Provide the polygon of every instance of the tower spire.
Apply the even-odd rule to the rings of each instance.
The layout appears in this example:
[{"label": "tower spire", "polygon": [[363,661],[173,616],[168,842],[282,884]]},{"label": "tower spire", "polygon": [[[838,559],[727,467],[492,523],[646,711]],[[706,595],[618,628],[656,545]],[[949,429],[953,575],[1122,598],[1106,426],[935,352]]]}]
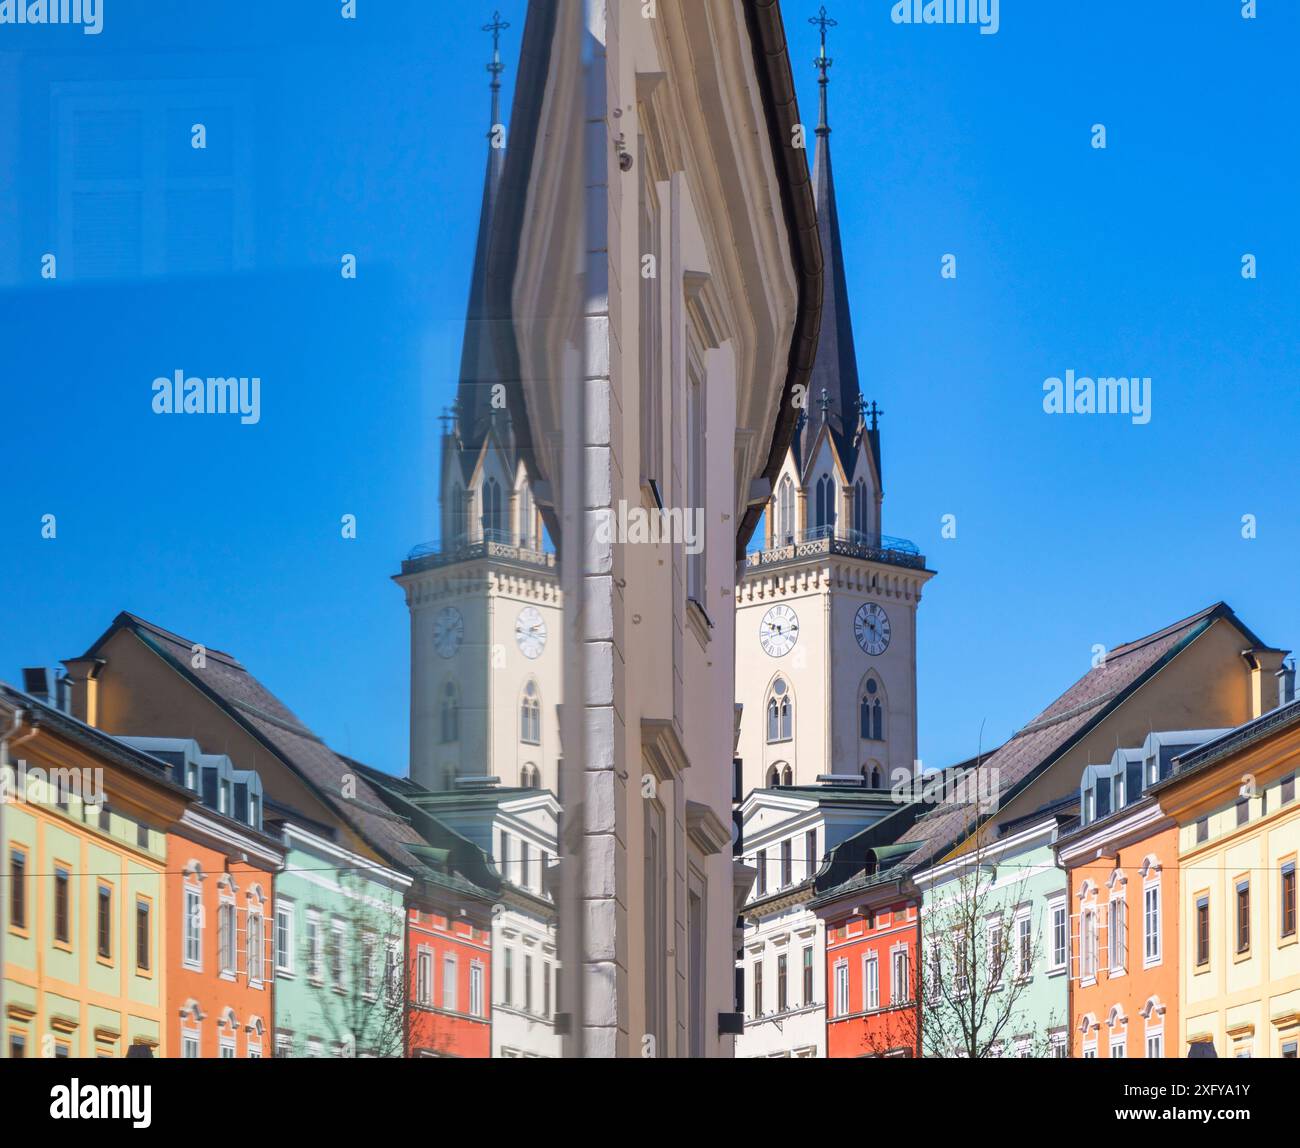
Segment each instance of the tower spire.
[{"label": "tower spire", "polygon": [[826,137],[830,132],[827,109],[827,95],[829,80],[828,71],[834,61],[826,53],[826,28],[837,26],[837,21],[827,15],[826,7],[822,4],[817,17],[809,18],[809,23],[820,28],[820,53],[813,61],[819,72],[819,122],[815,133],[820,137]]},{"label": "tower spire", "polygon": [[832,60],[827,50],[827,30],[838,26],[823,4],[809,22],[820,31],[820,50],[813,62],[819,74],[820,110],[813,178],[818,230],[824,263],[822,316],[817,353],[808,391],[819,399],[807,413],[800,440],[800,460],[806,460],[823,425],[827,427],[846,470],[850,468],[861,398],[831,160],[830,131],[827,108],[827,91]]},{"label": "tower spire", "polygon": [[459,440],[468,457],[476,452],[488,430],[491,389],[496,380],[495,359],[491,341],[491,323],[487,314],[486,285],[489,245],[496,194],[504,159],[504,140],[499,133],[501,75],[505,70],[500,51],[501,33],[511,26],[494,10],[491,22],[481,26],[481,31],[491,33],[492,49],[490,61],[484,66],[489,75],[491,119],[486,137],[488,145],[477,239],[463,341],[457,398],[453,408]]}]

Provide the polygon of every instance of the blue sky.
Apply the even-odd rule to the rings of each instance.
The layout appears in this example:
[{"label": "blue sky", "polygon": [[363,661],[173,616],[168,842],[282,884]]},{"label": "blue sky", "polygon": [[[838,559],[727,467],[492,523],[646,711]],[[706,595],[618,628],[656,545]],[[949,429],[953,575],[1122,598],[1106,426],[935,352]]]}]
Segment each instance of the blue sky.
[{"label": "blue sky", "polygon": [[[0,28],[0,81],[9,113],[0,132],[0,407],[9,482],[0,507],[0,678],[81,652],[122,608],[238,657],[333,746],[387,769],[404,770],[407,738],[408,614],[391,576],[410,547],[435,535],[437,412],[451,396],[481,188],[489,8],[361,0],[356,23],[341,21],[328,4],[258,11],[256,23],[205,4],[108,5],[99,37],[64,28]],[[1258,20],[1240,20],[1237,3],[1002,2],[1000,31],[892,25],[886,0],[831,5],[833,148],[863,391],[884,409],[885,532],[914,539],[937,572],[920,610],[920,749],[927,766],[947,763],[1006,737],[1088,667],[1093,644],[1118,645],[1223,598],[1270,644],[1300,640],[1294,584],[1300,553],[1291,471],[1300,418],[1297,94],[1293,59],[1300,9],[1264,0]],[[262,422],[152,415],[152,379],[175,372],[261,376]],[[1065,373],[1151,377],[1152,421],[1042,413],[1042,380]],[[175,193],[124,229],[105,198],[78,215],[61,191],[122,194],[122,164],[162,165]],[[816,122],[815,5],[784,5],[805,122]],[[501,2],[509,65],[523,26],[523,3]],[[59,280],[41,281],[40,260],[50,250],[63,255]],[[209,124],[207,154],[189,148],[189,123]],[[338,275],[343,252],[358,256],[356,281]],[[1240,277],[1244,252],[1258,256],[1258,279]],[[57,539],[40,538],[41,515],[57,515]],[[340,538],[341,515],[357,515],[357,539]],[[943,254],[957,255],[957,279],[939,277]],[[1106,124],[1107,149],[1090,147],[1091,125]],[[956,515],[957,538],[940,538],[942,515]],[[1256,515],[1258,538],[1241,538],[1242,515]]]}]

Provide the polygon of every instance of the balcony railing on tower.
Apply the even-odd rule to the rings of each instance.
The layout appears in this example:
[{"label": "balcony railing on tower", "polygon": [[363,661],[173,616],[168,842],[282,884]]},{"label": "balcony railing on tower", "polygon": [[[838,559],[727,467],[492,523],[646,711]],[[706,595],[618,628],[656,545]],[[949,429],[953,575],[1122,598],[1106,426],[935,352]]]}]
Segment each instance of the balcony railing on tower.
[{"label": "balcony railing on tower", "polygon": [[775,538],[773,547],[765,547],[761,540],[751,543],[746,555],[746,568],[754,568],[832,554],[866,559],[911,569],[925,570],[925,559],[911,540],[879,534],[868,534],[850,529],[839,529],[832,525],[812,528],[799,533],[787,535],[785,539]]}]

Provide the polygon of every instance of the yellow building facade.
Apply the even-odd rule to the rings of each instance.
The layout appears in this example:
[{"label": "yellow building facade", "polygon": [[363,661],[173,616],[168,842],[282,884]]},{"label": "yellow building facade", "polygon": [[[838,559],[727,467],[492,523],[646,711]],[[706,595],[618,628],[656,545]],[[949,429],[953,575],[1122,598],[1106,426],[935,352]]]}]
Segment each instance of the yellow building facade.
[{"label": "yellow building facade", "polygon": [[1193,1043],[1210,1041],[1218,1057],[1296,1057],[1300,1051],[1300,939],[1298,935],[1296,868],[1300,845],[1300,802],[1296,798],[1296,775],[1300,760],[1300,703],[1292,702],[1222,736],[1181,758],[1176,773],[1158,788],[1160,804],[1178,823],[1180,878],[1180,1010],[1184,1057]]},{"label": "yellow building facade", "polygon": [[135,1044],[147,1045],[153,1057],[166,1055],[163,875],[166,863],[166,826],[178,817],[188,798],[169,782],[160,764],[27,695],[0,684],[1,843],[3,850],[3,916],[0,920],[3,967],[3,1057],[121,1057]]}]

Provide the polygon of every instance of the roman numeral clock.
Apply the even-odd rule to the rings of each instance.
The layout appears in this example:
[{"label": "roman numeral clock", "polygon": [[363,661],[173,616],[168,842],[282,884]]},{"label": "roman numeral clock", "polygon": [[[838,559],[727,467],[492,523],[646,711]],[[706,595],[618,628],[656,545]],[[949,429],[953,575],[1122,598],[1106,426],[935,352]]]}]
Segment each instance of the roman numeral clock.
[{"label": "roman numeral clock", "polygon": [[891,635],[891,625],[886,611],[877,603],[864,603],[857,611],[854,621],[854,634],[859,645],[864,652],[874,657],[882,655],[889,646]]}]

